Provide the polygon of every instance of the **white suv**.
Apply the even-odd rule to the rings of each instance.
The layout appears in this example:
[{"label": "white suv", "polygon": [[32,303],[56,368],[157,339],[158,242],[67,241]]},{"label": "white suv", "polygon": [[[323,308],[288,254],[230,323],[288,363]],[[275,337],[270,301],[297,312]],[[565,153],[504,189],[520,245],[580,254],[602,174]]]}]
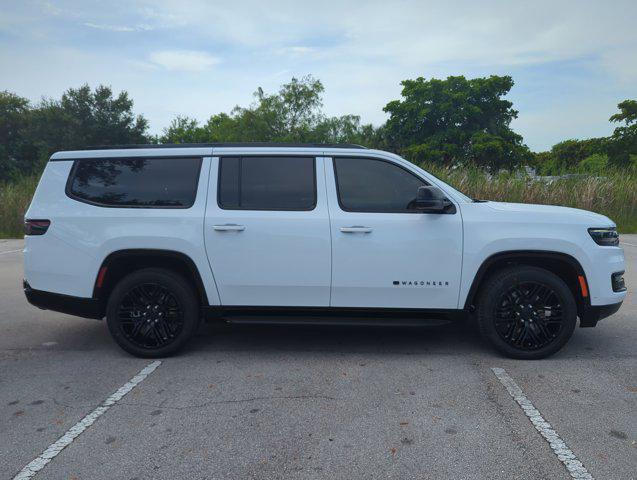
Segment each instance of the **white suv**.
[{"label": "white suv", "polygon": [[622,276],[626,265],[614,223],[604,216],[571,208],[475,201],[399,156],[352,145],[228,144],[117,147],[55,153],[48,163],[26,216],[25,276],[24,289],[29,302],[38,307],[90,318],[106,318],[111,335],[122,348],[135,355],[149,357],[170,355],[184,345],[195,331],[201,319],[220,319],[230,322],[405,324],[431,324],[475,318],[483,335],[506,356],[527,359],[546,357],[560,349],[572,334],[578,317],[582,327],[594,327],[598,320],[617,311],[627,293]]}]

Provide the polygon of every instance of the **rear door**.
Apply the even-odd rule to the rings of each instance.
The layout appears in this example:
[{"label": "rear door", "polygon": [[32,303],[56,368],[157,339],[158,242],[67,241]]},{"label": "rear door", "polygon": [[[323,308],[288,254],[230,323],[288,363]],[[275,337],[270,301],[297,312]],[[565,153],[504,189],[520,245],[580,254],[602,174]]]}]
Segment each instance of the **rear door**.
[{"label": "rear door", "polygon": [[206,250],[219,291],[221,303],[227,306],[329,306],[331,258],[330,231],[326,194],[323,158],[307,155],[291,155],[231,156],[213,157],[212,162],[204,231]]},{"label": "rear door", "polygon": [[333,249],[331,305],[335,307],[363,307],[457,309],[462,257],[462,222],[459,210],[449,214],[428,214],[419,212],[412,207],[419,186],[427,185],[426,181],[408,169],[393,162],[377,158],[340,157],[328,160],[326,169]]}]

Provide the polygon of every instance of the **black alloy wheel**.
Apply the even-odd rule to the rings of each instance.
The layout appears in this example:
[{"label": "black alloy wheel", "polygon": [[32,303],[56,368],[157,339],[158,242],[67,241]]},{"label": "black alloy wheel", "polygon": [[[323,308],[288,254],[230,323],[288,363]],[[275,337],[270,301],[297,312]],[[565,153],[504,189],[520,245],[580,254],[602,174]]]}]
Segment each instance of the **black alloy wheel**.
[{"label": "black alloy wheel", "polygon": [[536,282],[528,282],[513,286],[500,295],[499,301],[495,304],[493,313],[496,331],[503,340],[513,347],[523,350],[535,350],[540,349],[551,343],[559,334],[563,327],[562,306],[558,296],[552,288],[548,285]]},{"label": "black alloy wheel", "polygon": [[199,323],[199,303],[190,282],[178,273],[166,269],[148,268],[133,272],[119,281],[109,297],[106,314],[109,331],[116,342],[126,351],[136,356],[153,358],[171,355],[184,346],[194,333]]},{"label": "black alloy wheel", "polygon": [[572,335],[577,321],[577,305],[572,292],[561,278],[549,271],[536,267],[520,265],[505,268],[491,275],[481,287],[478,298],[477,311],[478,324],[483,337],[491,342],[494,347],[507,356],[520,359],[539,359],[549,356],[561,349]]},{"label": "black alloy wheel", "polygon": [[154,283],[145,283],[133,287],[125,294],[120,303],[118,310],[119,327],[125,337],[131,342],[141,348],[155,349],[166,346],[176,340],[183,328],[184,323],[182,310],[178,301],[174,294],[165,286]]}]

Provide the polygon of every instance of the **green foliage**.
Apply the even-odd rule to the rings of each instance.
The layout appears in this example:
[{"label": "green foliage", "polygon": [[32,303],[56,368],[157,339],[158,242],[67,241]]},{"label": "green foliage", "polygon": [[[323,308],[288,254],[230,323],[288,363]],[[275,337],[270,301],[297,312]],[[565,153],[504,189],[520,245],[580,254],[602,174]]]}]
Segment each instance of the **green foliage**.
[{"label": "green foliage", "polygon": [[14,178],[11,182],[4,182],[0,181],[0,238],[16,238],[23,236],[24,226],[24,215],[29,205],[40,176],[19,176]]},{"label": "green foliage", "polygon": [[[357,115],[327,116],[322,112],[324,87],[318,79],[308,76],[283,84],[278,92],[269,94],[259,87],[254,94],[254,102],[246,107],[237,106],[228,113],[223,112],[212,115],[203,125],[189,117],[177,116],[157,139],[147,136],[148,125],[144,117],[133,114],[133,102],[125,91],[115,95],[109,87],[100,86],[93,90],[87,85],[66,91],[59,100],[45,99],[36,105],[10,92],[0,92],[0,180],[19,175],[37,174],[51,153],[57,150],[80,149],[90,145],[100,145],[156,142],[169,143],[233,142],[246,141],[353,143],[375,148],[398,151],[414,162],[426,161],[444,165],[476,165],[491,172],[513,170],[522,165],[534,166],[539,173],[554,175],[571,172],[601,173],[606,166],[637,170],[637,101],[625,100],[618,105],[620,111],[609,119],[620,124],[611,137],[585,140],[566,140],[555,145],[550,152],[531,153],[522,141],[522,137],[511,130],[510,121],[518,116],[511,103],[503,98],[513,86],[513,80],[507,76],[467,79],[461,76],[441,80],[420,78],[403,81],[402,99],[389,102],[384,110],[391,116],[386,124],[379,127],[362,123]],[[608,156],[607,165],[601,158]]]},{"label": "green foliage", "polygon": [[557,174],[565,172],[577,170],[579,164],[586,158],[596,154],[605,154],[607,147],[607,139],[603,138],[592,138],[594,139],[580,140],[570,139],[559,143],[553,146],[551,150],[551,155],[553,162],[553,173]]},{"label": "green foliage", "polygon": [[610,122],[623,122],[624,125],[616,128],[609,142],[608,152],[611,164],[621,167],[635,167],[637,164],[633,159],[637,154],[637,101],[633,100],[626,100],[618,104],[619,111],[621,112],[610,117]]},{"label": "green foliage", "polygon": [[362,125],[357,115],[346,115],[339,117],[327,117],[322,112],[322,96],[324,88],[321,82],[309,76],[298,79],[294,78],[288,83],[283,85],[276,94],[268,94],[260,87],[254,94],[255,101],[248,107],[236,106],[229,114],[223,113],[212,115],[205,125],[200,125],[196,120],[185,117],[176,117],[159,139],[161,143],[208,142],[280,142],[357,143],[376,146],[382,143],[382,133],[369,124]]},{"label": "green foliage", "polygon": [[536,170],[538,174],[543,175],[549,175],[556,170],[555,163],[552,155],[550,151],[545,151],[543,152],[536,152],[532,153],[532,158],[528,165]]},{"label": "green foliage", "polygon": [[19,161],[26,146],[23,138],[24,132],[28,122],[27,116],[29,111],[29,101],[25,99],[7,91],[2,91],[0,94],[0,179],[8,177],[18,172],[20,168]]},{"label": "green foliage", "polygon": [[513,79],[508,76],[491,76],[487,78],[467,79],[463,76],[452,76],[444,80],[419,78],[401,82],[403,89],[401,93],[403,99],[389,102],[383,110],[391,115],[386,125],[388,142],[391,147],[404,153],[415,161],[427,161],[446,165],[476,163],[492,171],[504,168],[510,169],[529,161],[531,156],[521,137],[510,129],[510,122],[517,117],[517,111],[512,108],[512,103],[503,99],[513,86]]},{"label": "green foliage", "polygon": [[599,175],[606,173],[609,165],[609,160],[608,155],[600,153],[596,153],[589,156],[582,160],[578,165],[578,172]]},{"label": "green foliage", "polygon": [[617,105],[620,111],[621,112],[611,116],[609,120],[612,122],[624,122],[628,125],[637,123],[637,101],[633,100],[625,100]]},{"label": "green foliage", "polygon": [[507,131],[502,131],[500,135],[482,132],[475,133],[471,138],[468,154],[468,158],[470,162],[492,171],[499,169],[514,170],[517,166],[527,164],[532,157],[528,148],[520,142],[522,137],[509,130]]},{"label": "green foliage", "polygon": [[133,102],[125,91],[114,97],[111,88],[106,86],[98,86],[93,92],[87,84],[77,89],[70,89],[64,93],[59,101],[45,100],[32,111],[32,122],[30,131],[34,142],[43,141],[52,150],[67,150],[78,149],[93,145],[107,145],[143,143],[147,141],[146,132],[149,125],[143,116],[135,116],[132,111]]},{"label": "green foliage", "polygon": [[210,141],[207,129],[204,127],[200,127],[197,120],[187,117],[178,116],[172,120],[168,128],[165,128],[162,137],[160,137],[160,143],[173,143],[177,144],[188,143],[204,143]]},{"label": "green foliage", "polygon": [[146,134],[148,127],[147,121],[141,116],[135,116],[132,111],[133,102],[124,91],[115,96],[109,86],[98,86],[93,92],[87,84],[77,89],[70,89],[63,94],[60,100],[45,99],[32,108],[27,101],[7,92],[0,94],[0,137],[2,147],[0,151],[0,180],[5,179],[17,174],[33,174],[38,172],[51,154],[56,151],[79,149],[93,145],[102,145],[144,143],[148,141]]},{"label": "green foliage", "polygon": [[[598,163],[602,156],[607,156],[607,166],[628,170],[637,169],[637,161],[633,160],[637,157],[637,100],[626,100],[618,104],[619,113],[612,115],[609,120],[613,122],[625,124],[615,128],[613,135],[609,137],[580,140],[571,139],[559,143],[553,146],[550,153],[535,154],[534,166],[541,172],[545,174],[559,174],[569,172],[589,171],[586,166],[591,164],[591,160],[584,162],[590,157],[595,157]],[[593,168],[595,172],[601,173],[601,170]]]}]

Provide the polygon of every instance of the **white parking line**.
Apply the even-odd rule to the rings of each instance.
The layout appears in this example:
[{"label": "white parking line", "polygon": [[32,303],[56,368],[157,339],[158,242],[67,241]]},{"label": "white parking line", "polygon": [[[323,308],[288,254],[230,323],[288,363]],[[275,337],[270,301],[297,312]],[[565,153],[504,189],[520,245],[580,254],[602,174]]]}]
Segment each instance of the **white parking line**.
[{"label": "white parking line", "polygon": [[492,371],[507,390],[510,395],[521,407],[536,429],[549,444],[554,453],[565,466],[572,478],[580,480],[593,480],[592,476],[547,421],[543,417],[512,378],[507,373],[504,369],[495,367]]},{"label": "white parking line", "polygon": [[97,419],[107,411],[140,383],[160,365],[162,361],[154,361],[144,368],[135,376],[110,396],[98,407],[69,429],[65,434],[52,444],[39,456],[27,465],[15,476],[13,480],[24,480],[29,479],[36,475],[42,469],[66,447],[71,444],[74,440],[97,420]]},{"label": "white parking line", "polygon": [[637,244],[634,244],[626,242],[621,241],[620,243],[625,245],[634,246],[632,247],[637,247]]},{"label": "white parking line", "polygon": [[8,251],[0,252],[0,255],[11,253],[20,252],[23,250],[21,249],[17,249],[19,250],[12,250]]}]

